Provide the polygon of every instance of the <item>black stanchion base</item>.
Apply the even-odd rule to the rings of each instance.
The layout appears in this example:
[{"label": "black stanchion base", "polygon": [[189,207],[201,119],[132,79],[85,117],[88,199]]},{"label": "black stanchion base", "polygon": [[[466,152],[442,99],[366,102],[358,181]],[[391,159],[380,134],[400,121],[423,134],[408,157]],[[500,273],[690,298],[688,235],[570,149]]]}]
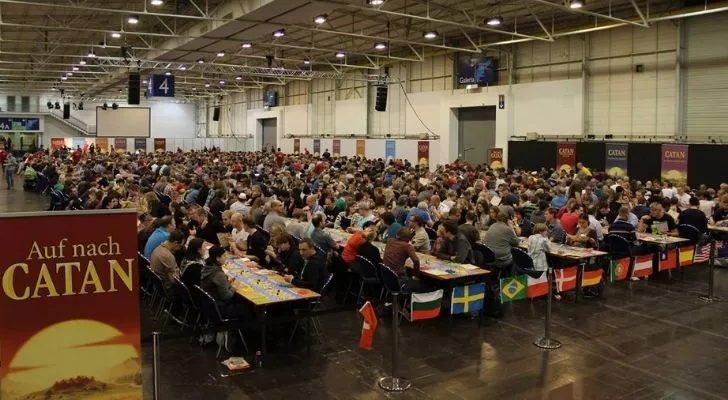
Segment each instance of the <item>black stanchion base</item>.
[{"label": "black stanchion base", "polygon": [[400,392],[405,391],[411,387],[411,382],[403,378],[391,377],[384,377],[379,379],[378,383],[379,387],[386,391],[395,392]]},{"label": "black stanchion base", "polygon": [[705,295],[701,295],[697,298],[700,300],[706,303],[720,302],[721,300],[721,298],[716,296]]},{"label": "black stanchion base", "polygon": [[553,350],[560,348],[562,346],[561,342],[555,339],[548,338],[544,337],[540,337],[542,338],[539,338],[534,341],[534,345],[542,349]]}]

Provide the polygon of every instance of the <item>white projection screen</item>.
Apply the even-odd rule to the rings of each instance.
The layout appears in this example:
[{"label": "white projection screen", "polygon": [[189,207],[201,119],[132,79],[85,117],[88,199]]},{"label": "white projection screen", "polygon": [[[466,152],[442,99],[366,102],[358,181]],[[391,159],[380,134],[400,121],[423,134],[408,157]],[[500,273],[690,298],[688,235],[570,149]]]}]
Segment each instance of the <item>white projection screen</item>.
[{"label": "white projection screen", "polygon": [[151,137],[151,109],[148,107],[120,107],[115,110],[109,107],[105,110],[101,107],[96,107],[96,137],[111,137],[115,138],[132,137],[142,137],[146,138]]}]

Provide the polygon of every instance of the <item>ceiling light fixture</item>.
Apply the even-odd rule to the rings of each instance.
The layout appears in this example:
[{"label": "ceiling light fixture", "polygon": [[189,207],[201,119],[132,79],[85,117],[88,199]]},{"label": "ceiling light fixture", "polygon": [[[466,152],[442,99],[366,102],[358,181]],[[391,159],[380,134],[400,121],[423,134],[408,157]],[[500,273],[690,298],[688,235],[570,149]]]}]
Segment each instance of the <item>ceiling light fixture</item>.
[{"label": "ceiling light fixture", "polygon": [[73,71],[78,71],[79,69],[79,68],[75,66],[73,67],[72,68]]},{"label": "ceiling light fixture", "polygon": [[345,57],[345,53],[341,52],[337,52],[335,55],[336,58],[343,58]]},{"label": "ceiling light fixture", "polygon": [[438,34],[436,31],[428,31],[423,33],[423,37],[426,39],[433,39],[437,38]]},{"label": "ceiling light fixture", "polygon": [[367,0],[368,4],[374,6],[382,5],[385,1],[386,0]]},{"label": "ceiling light fixture", "polygon": [[205,83],[205,88],[209,88],[210,87],[210,83]]},{"label": "ceiling light fixture", "polygon": [[375,44],[374,48],[378,50],[383,50],[387,48],[387,45],[385,43],[381,42]]},{"label": "ceiling light fixture", "polygon": [[87,57],[91,58],[95,58],[96,57],[96,53],[92,50],[87,54]]},{"label": "ceiling light fixture", "polygon": [[128,23],[133,25],[138,23],[139,21],[139,17],[135,15],[130,15],[127,21]]},{"label": "ceiling light fixture", "polygon": [[242,76],[239,75],[234,78],[238,81],[242,80]]},{"label": "ceiling light fixture", "polygon": [[225,56],[225,52],[221,51],[217,53],[217,57],[223,57]]},{"label": "ceiling light fixture", "polygon": [[188,68],[184,65],[180,65],[179,69],[183,71],[184,71]]},{"label": "ceiling light fixture", "polygon": [[193,86],[192,91],[196,91],[197,89],[198,88],[194,87]]},{"label": "ceiling light fixture", "polygon": [[73,76],[73,73],[71,72],[66,73],[67,76]]},{"label": "ceiling light fixture", "polygon": [[62,76],[61,79],[62,80],[64,81],[68,79],[66,76]]},{"label": "ceiling light fixture", "polygon": [[117,32],[112,32],[111,35],[112,38],[119,38],[121,37],[121,33]]},{"label": "ceiling light fixture", "polygon": [[164,4],[164,1],[162,0],[151,0],[150,3],[151,5],[156,6],[160,6]]},{"label": "ceiling light fixture", "polygon": [[585,1],[583,0],[571,0],[569,6],[570,8],[574,9],[578,9],[582,8],[585,4]]},{"label": "ceiling light fixture", "polygon": [[166,77],[167,76],[171,76],[172,74],[172,72],[168,70],[165,72]]},{"label": "ceiling light fixture", "polygon": [[203,58],[199,58],[195,61],[199,64],[204,64],[204,62],[205,62]]},{"label": "ceiling light fixture", "polygon": [[221,85],[225,85],[225,81],[224,80],[220,80],[219,83]]},{"label": "ceiling light fixture", "polygon": [[303,61],[304,65],[309,65],[311,63],[310,59],[306,58]]},{"label": "ceiling light fixture", "polygon": [[85,59],[81,59],[79,63],[81,65],[86,65],[86,63],[87,63]]},{"label": "ceiling light fixture", "polygon": [[245,42],[240,46],[243,48],[250,48],[252,47],[252,43],[250,42]]},{"label": "ceiling light fixture", "polygon": [[490,26],[498,26],[502,24],[503,22],[503,18],[500,16],[492,16],[494,17],[490,17],[486,20],[486,24]]},{"label": "ceiling light fixture", "polygon": [[328,16],[327,14],[322,14],[315,17],[314,18],[314,22],[317,24],[323,24],[327,22]]},{"label": "ceiling light fixture", "polygon": [[285,31],[284,29],[280,29],[273,32],[273,36],[277,38],[285,36]]}]

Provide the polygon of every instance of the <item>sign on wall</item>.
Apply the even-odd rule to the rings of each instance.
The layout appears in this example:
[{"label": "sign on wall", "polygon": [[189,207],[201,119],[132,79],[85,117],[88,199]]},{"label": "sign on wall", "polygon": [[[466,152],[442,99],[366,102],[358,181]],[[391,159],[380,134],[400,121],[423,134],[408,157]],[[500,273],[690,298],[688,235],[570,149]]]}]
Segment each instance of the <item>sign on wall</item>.
[{"label": "sign on wall", "polygon": [[466,53],[462,52],[457,54],[456,63],[456,77],[458,86],[463,86],[471,84],[476,84],[479,86],[494,85],[497,78],[496,66],[493,57],[487,56],[483,53]]},{"label": "sign on wall", "polygon": [[396,145],[394,140],[386,140],[385,145],[385,160],[390,161],[390,160],[394,160],[396,157]]},{"label": "sign on wall", "polygon": [[125,138],[115,138],[114,141],[114,147],[117,152],[126,152],[127,148],[127,139]]},{"label": "sign on wall", "polygon": [[64,147],[65,145],[65,139],[63,138],[51,138],[51,150],[56,150]]},{"label": "sign on wall", "polygon": [[[72,214],[64,212],[44,213],[19,217],[8,214],[0,216],[4,229],[0,230],[0,239],[4,245],[0,258],[0,320],[13,322],[0,324],[0,399],[9,400],[52,398],[93,398],[142,399],[142,388],[138,281],[136,256],[136,211],[129,212]],[[15,233],[33,230],[34,235],[19,235]]]},{"label": "sign on wall", "polygon": [[688,155],[688,145],[676,144],[662,144],[661,150],[662,154],[661,161],[661,176],[663,180],[667,180],[675,185],[681,185],[687,183]]},{"label": "sign on wall", "polygon": [[97,138],[96,141],[96,151],[100,153],[104,152],[108,152],[108,147],[109,143],[107,138]]},{"label": "sign on wall", "polygon": [[573,172],[575,170],[576,158],[575,153],[576,147],[576,143],[558,143],[557,146],[556,167],[557,171],[565,171],[569,173]]},{"label": "sign on wall", "polygon": [[418,141],[418,163],[421,168],[429,168],[429,161],[430,141]]},{"label": "sign on wall", "polygon": [[147,141],[147,139],[143,138],[135,138],[134,141],[134,147],[135,151],[146,151]]},{"label": "sign on wall", "polygon": [[356,143],[356,155],[361,157],[365,157],[366,140],[357,140]]},{"label": "sign on wall", "polygon": [[498,169],[503,168],[503,148],[490,148],[489,151],[489,161],[491,169]]},{"label": "sign on wall", "polygon": [[155,138],[154,141],[154,151],[157,152],[165,152],[166,150],[166,139],[164,138]]},{"label": "sign on wall", "polygon": [[175,77],[172,75],[154,75],[150,75],[147,82],[148,84],[148,94],[153,97],[175,97]]},{"label": "sign on wall", "polygon": [[321,140],[319,139],[314,139],[313,142],[313,154],[317,156],[321,154]]},{"label": "sign on wall", "polygon": [[615,177],[622,177],[628,175],[628,144],[624,143],[606,143],[605,149],[606,147],[605,169],[608,175]]},{"label": "sign on wall", "polygon": [[0,118],[0,131],[40,131],[40,118]]},{"label": "sign on wall", "polygon": [[300,139],[294,139],[294,154],[296,154],[300,153]]},{"label": "sign on wall", "polygon": [[332,147],[333,155],[335,156],[339,156],[341,152],[341,140],[337,139],[335,139],[334,138]]}]

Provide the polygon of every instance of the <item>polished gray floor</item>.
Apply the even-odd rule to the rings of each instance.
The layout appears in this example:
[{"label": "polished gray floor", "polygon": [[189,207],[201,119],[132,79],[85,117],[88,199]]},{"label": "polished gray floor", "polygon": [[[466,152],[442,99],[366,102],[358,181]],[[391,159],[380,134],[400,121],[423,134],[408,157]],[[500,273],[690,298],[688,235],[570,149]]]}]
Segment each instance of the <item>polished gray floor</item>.
[{"label": "polished gray floor", "polygon": [[[388,373],[390,364],[391,318],[380,318],[373,351],[365,352],[356,348],[362,321],[353,310],[321,317],[323,332],[308,354],[300,341],[292,347],[273,345],[264,368],[250,370],[234,377],[220,378],[214,348],[193,345],[171,324],[167,326],[168,337],[161,341],[160,391],[163,399],[527,399],[728,399],[728,303],[701,303],[694,292],[704,292],[707,282],[707,266],[699,266],[685,270],[684,278],[678,271],[673,278],[634,282],[619,282],[608,286],[604,298],[587,300],[577,305],[569,296],[553,305],[553,336],[564,342],[561,349],[545,353],[531,344],[543,331],[544,301],[523,301],[506,305],[503,319],[485,319],[481,324],[468,318],[440,319],[402,324],[401,375],[410,379],[414,385],[408,392],[396,394],[386,393],[377,388],[376,380]],[[0,211],[43,210],[47,202],[34,194],[0,190]],[[148,335],[162,325],[151,319],[147,310],[143,310],[145,399],[152,399],[152,350]],[[728,270],[718,269],[716,273],[716,294],[728,297]],[[256,349],[255,337],[248,337],[249,345]]]}]

